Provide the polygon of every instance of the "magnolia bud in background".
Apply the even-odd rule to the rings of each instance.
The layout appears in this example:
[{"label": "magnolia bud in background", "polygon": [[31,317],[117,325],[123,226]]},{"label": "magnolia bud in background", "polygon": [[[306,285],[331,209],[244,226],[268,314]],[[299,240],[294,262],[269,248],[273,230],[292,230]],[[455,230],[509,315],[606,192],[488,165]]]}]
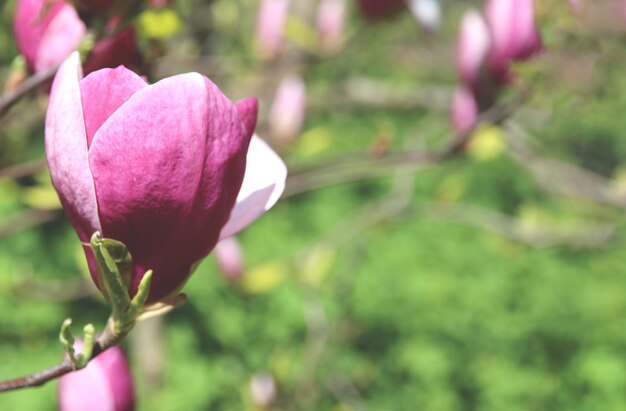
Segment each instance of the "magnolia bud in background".
[{"label": "magnolia bud in background", "polygon": [[384,19],[390,17],[406,8],[405,0],[357,0],[357,3],[363,16],[372,21]]},{"label": "magnolia bud in background", "polygon": [[[59,0],[18,0],[14,20],[14,29],[17,48],[24,57],[30,72],[37,72],[53,68],[61,63],[74,51],[78,49],[86,34],[85,24],[81,21],[74,7],[68,3]],[[91,50],[84,66],[85,73],[89,73],[98,69],[123,65],[136,68],[139,64],[140,56],[134,31],[131,27],[115,33],[116,20],[112,18],[107,27],[107,33],[111,35],[96,43]],[[105,2],[112,5],[114,1]],[[102,1],[97,4],[106,4]]]},{"label": "magnolia bud in background", "polygon": [[408,0],[407,6],[414,16],[417,22],[426,30],[431,32],[435,32],[439,29],[441,22],[441,6],[439,0]]},{"label": "magnolia bud in background", "polygon": [[343,46],[344,38],[344,33],[346,14],[346,0],[321,0],[318,7],[316,25],[322,47],[325,52],[332,53],[337,52]]},{"label": "magnolia bud in background", "polygon": [[55,67],[65,60],[72,52],[78,48],[86,32],[86,28],[72,5],[60,0],[17,0],[14,18],[14,31],[17,48],[24,57],[30,70],[34,72],[46,70]]},{"label": "magnolia bud in background", "polygon": [[149,3],[150,7],[154,8],[158,8],[167,7],[169,4],[170,0],[150,0]]},{"label": "magnolia bud in background", "polygon": [[[568,3],[572,11],[579,11],[582,4],[581,0],[568,0]],[[623,3],[626,5],[626,2]]]},{"label": "magnolia bud in background", "polygon": [[252,376],[250,383],[250,395],[254,404],[262,408],[268,408],[276,398],[277,393],[275,381],[272,375],[268,373],[259,373]]},{"label": "magnolia bud in background", "polygon": [[84,65],[84,73],[90,73],[99,69],[109,67],[116,67],[122,65],[127,67],[136,68],[140,65],[140,54],[136,39],[134,28],[130,27],[119,32],[113,36],[104,39],[95,44],[91,51],[87,60]]},{"label": "magnolia bud in background", "polygon": [[285,37],[285,31],[290,3],[290,0],[262,0],[257,14],[255,40],[258,48],[261,54],[264,58],[274,58],[281,54],[284,47]]},{"label": "magnolia bud in background", "polygon": [[[118,346],[114,346],[91,360],[85,368],[65,375],[59,379],[58,392],[59,407],[60,411],[132,411],[135,407],[135,399],[133,383],[131,373],[123,351]],[[82,344],[77,343],[75,348],[80,349]]]},{"label": "magnolia bud in background", "polygon": [[231,237],[221,240],[216,246],[213,252],[218,269],[228,281],[235,281],[239,279],[243,276],[245,270],[243,252],[239,243],[235,237]]},{"label": "magnolia bud in background", "polygon": [[466,87],[459,87],[455,92],[452,105],[452,112],[451,114],[453,127],[457,133],[462,134],[470,132],[475,126],[478,116],[478,106],[474,95],[472,91]]},{"label": "magnolia bud in background", "polygon": [[540,35],[536,28],[534,18],[534,0],[487,0],[485,8],[485,16],[491,35],[492,41],[489,58],[490,69],[494,80],[501,84],[509,82],[511,78],[509,70],[511,62],[525,60],[542,49],[542,43]]},{"label": "magnolia bud in background", "polygon": [[486,61],[490,46],[490,39],[489,30],[484,19],[478,11],[474,10],[470,10],[465,13],[462,19],[458,40],[457,51],[457,68],[461,79],[465,85],[473,89],[477,88],[478,83]]},{"label": "magnolia bud in background", "polygon": [[306,106],[306,86],[302,79],[296,75],[291,75],[283,79],[277,90],[269,113],[268,124],[269,130],[274,140],[278,143],[284,145],[291,143],[297,137],[301,130],[305,118]]}]

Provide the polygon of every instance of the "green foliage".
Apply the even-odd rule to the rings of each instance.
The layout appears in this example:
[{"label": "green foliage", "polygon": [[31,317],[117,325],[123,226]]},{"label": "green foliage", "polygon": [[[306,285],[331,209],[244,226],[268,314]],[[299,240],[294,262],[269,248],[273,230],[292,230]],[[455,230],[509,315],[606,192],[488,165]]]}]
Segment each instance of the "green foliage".
[{"label": "green foliage", "polygon": [[[466,156],[417,172],[414,183],[396,175],[332,186],[288,198],[238,236],[245,251],[247,275],[234,283],[219,275],[211,257],[201,264],[184,289],[190,300],[166,316],[160,333],[161,357],[152,358],[160,377],[152,381],[140,356],[147,347],[133,338],[126,343],[138,382],[139,410],[255,410],[248,393],[251,376],[269,371],[276,380],[279,393],[275,410],[512,411],[585,411],[626,409],[626,269],[624,263],[624,220],[622,211],[557,196],[541,189],[524,167],[496,149],[492,157]],[[96,292],[68,293],[77,284],[88,284],[80,245],[67,220],[62,218],[0,239],[0,380],[43,369],[60,361],[63,348],[57,343],[58,323],[70,316],[76,325],[92,322],[100,330],[109,312]],[[549,44],[602,54],[595,82],[575,96],[567,84],[554,83],[550,67],[536,81],[536,96],[516,119],[533,133],[537,144],[550,154],[612,177],[626,159],[626,85],[623,74],[623,44],[611,37],[600,52],[588,37],[603,34],[577,32],[573,23],[549,27]],[[407,15],[391,23],[369,26],[353,17],[351,29],[356,33],[347,52],[313,65],[306,75],[311,95],[325,95],[350,78],[364,76],[415,92],[434,83],[447,91],[454,83],[453,44],[459,7],[454,6],[444,26],[443,47],[430,46]],[[295,170],[340,154],[372,149],[382,141],[393,151],[417,147],[436,148],[448,139],[447,114],[438,108],[386,109],[316,105],[310,109],[303,136],[285,155]],[[204,37],[213,27],[193,12],[208,9],[208,2],[180,1],[179,12],[192,45],[172,39],[170,46],[242,59],[227,79],[217,75],[220,84],[237,83],[236,94],[244,87],[237,82],[266,67],[250,61],[252,10],[229,0],[217,1],[214,10],[226,10],[228,19],[214,22],[219,33],[205,41]],[[547,249],[516,241],[478,227],[432,216],[427,210],[441,211],[445,206],[480,207],[509,217],[530,230],[604,221],[615,225],[615,240],[596,248],[578,249],[562,244]],[[40,157],[42,152],[42,100],[32,99],[18,106],[0,133],[0,166]],[[44,185],[34,177],[0,182],[0,234],[5,221],[41,203],[24,200],[27,190]],[[1,409],[55,410],[55,382],[38,389],[0,394]],[[412,189],[407,206],[397,214],[378,214],[398,183]],[[8,34],[10,15],[4,8],[0,30],[0,62],[6,67],[15,53]]]}]

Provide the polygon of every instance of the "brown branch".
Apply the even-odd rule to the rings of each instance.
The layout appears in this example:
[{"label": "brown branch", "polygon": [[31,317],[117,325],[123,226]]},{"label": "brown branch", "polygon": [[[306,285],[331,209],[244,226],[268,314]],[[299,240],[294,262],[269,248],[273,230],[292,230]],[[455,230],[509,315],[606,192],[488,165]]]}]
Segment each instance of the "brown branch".
[{"label": "brown branch", "polygon": [[49,69],[34,74],[28,78],[12,91],[5,94],[0,97],[0,118],[16,103],[23,97],[52,78],[58,69],[58,65]]},{"label": "brown branch", "polygon": [[[299,194],[316,189],[346,183],[385,177],[400,172],[413,173],[455,157],[463,151],[473,131],[453,135],[443,148],[437,151],[411,150],[400,152],[393,152],[382,155],[376,155],[371,151],[344,153],[322,161],[314,165],[290,171],[283,198]],[[482,113],[476,122],[476,126],[482,123],[499,124],[506,120],[528,97],[529,89],[525,89],[511,103],[504,105],[496,105]]]},{"label": "brown branch", "polygon": [[59,210],[36,210],[30,209],[15,214],[5,220],[0,222],[0,239],[7,237],[15,233],[53,220],[59,217],[61,214]]},{"label": "brown branch", "polygon": [[37,159],[39,160],[34,160],[16,164],[0,169],[0,181],[7,179],[17,179],[32,175],[44,170],[45,170],[46,166],[46,161],[43,159]]},{"label": "brown branch", "polygon": [[[3,392],[20,389],[40,386],[50,381],[58,378],[66,374],[76,370],[76,368],[68,358],[61,363],[48,369],[15,379],[3,381],[0,381],[0,392]],[[126,335],[112,333],[110,324],[108,324],[104,331],[95,342],[90,360],[110,348],[118,344]]]}]

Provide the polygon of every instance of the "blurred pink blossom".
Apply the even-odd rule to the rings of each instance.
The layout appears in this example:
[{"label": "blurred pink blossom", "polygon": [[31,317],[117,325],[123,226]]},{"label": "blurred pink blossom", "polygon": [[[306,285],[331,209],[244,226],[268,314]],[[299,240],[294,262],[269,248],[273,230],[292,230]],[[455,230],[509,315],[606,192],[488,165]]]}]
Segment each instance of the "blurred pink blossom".
[{"label": "blurred pink blossom", "polygon": [[274,139],[283,144],[287,144],[293,141],[300,132],[305,119],[306,109],[306,87],[304,81],[298,75],[290,75],[283,79],[277,89],[270,111],[268,121],[270,132]]},{"label": "blurred pink blossom", "polygon": [[514,61],[523,61],[542,49],[542,43],[540,35],[535,25],[534,0],[487,0],[485,8],[485,16],[491,35],[492,41],[489,58],[490,70],[495,81],[501,84],[510,81],[510,63]]},{"label": "blurred pink blossom", "polygon": [[74,7],[62,0],[17,0],[14,21],[14,31],[17,48],[24,57],[30,70],[34,72],[45,70],[56,66],[68,57],[70,53],[78,48],[86,32],[86,27],[79,17]]},{"label": "blurred pink blossom", "polygon": [[316,25],[323,49],[328,52],[335,52],[343,46],[346,14],[346,0],[321,0],[318,7]]},{"label": "blurred pink blossom", "polygon": [[272,375],[268,373],[259,373],[252,376],[250,383],[250,395],[254,404],[259,407],[266,408],[272,404],[277,395],[276,383]]},{"label": "blurred pink blossom", "polygon": [[243,252],[239,243],[235,237],[230,237],[222,240],[217,244],[213,252],[218,269],[228,281],[235,281],[239,279],[243,276],[245,270]]},{"label": "blurred pink blossom", "polygon": [[166,7],[169,5],[170,1],[171,0],[151,0],[149,1],[150,7],[157,8]]},{"label": "blurred pink blossom", "polygon": [[284,47],[285,37],[285,31],[290,4],[290,0],[262,0],[257,13],[255,38],[257,46],[263,57],[268,58],[274,58],[281,54]]},{"label": "blurred pink blossom", "polygon": [[[63,376],[59,379],[58,391],[59,411],[132,411],[135,407],[134,387],[130,370],[122,349],[116,346],[105,351],[90,361],[86,367],[80,370],[72,372]],[[82,344],[78,343],[74,346],[80,351]]]},{"label": "blurred pink blossom", "polygon": [[[582,5],[582,1],[580,0],[568,0],[569,5],[572,10],[574,11],[578,11]],[[624,2],[625,4],[626,6],[626,2]]]},{"label": "blurred pink blossom", "polygon": [[454,95],[452,109],[452,123],[453,127],[457,133],[462,134],[470,132],[474,127],[478,117],[478,106],[474,95],[472,91],[466,87],[462,87],[458,87]]},{"label": "blurred pink blossom", "polygon": [[[31,72],[36,72],[46,70],[59,65],[74,51],[79,47],[86,34],[86,27],[79,17],[74,6],[63,0],[18,0],[14,18],[14,29],[17,48],[24,57]],[[138,65],[140,56],[133,28],[128,28],[116,33],[111,37],[107,37],[95,44],[90,53],[84,67],[86,73],[102,68],[123,65],[134,67]],[[113,19],[106,29],[113,33],[116,23]]]},{"label": "blurred pink blossom", "polygon": [[491,43],[489,30],[485,21],[480,13],[475,10],[470,10],[465,13],[462,19],[458,40],[457,53],[457,67],[461,80],[469,87],[473,89],[477,87],[481,74],[485,68],[485,64]]}]

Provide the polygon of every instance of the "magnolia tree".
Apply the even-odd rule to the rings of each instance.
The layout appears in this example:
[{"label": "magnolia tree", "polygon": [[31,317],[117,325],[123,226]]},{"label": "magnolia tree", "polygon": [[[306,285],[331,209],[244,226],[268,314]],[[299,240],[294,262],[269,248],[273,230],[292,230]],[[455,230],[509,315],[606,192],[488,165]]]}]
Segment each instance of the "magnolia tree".
[{"label": "magnolia tree", "polygon": [[[437,150],[394,153],[383,139],[359,158],[348,157],[296,173],[287,181],[287,168],[280,156],[290,156],[302,133],[309,107],[345,104],[383,106],[396,98],[388,89],[357,79],[335,94],[320,96],[307,91],[307,70],[348,52],[360,42],[362,28],[406,18],[414,19],[427,41],[433,42],[447,17],[440,1],[326,0],[315,1],[261,0],[242,14],[252,27],[245,58],[258,58],[266,67],[267,77],[258,86],[242,81],[235,95],[260,94],[233,102],[205,73],[158,71],[161,61],[183,57],[167,48],[168,40],[184,29],[175,1],[57,0],[16,0],[13,5],[14,43],[19,53],[7,74],[5,92],[0,101],[0,115],[19,113],[18,100],[37,93],[47,106],[44,125],[45,163],[53,186],[84,253],[89,272],[111,314],[102,330],[88,323],[78,339],[71,331],[72,320],[60,321],[60,364],[0,383],[0,392],[33,387],[58,379],[58,398],[60,410],[134,410],[136,401],[130,369],[120,345],[142,320],[165,314],[187,300],[181,291],[199,263],[213,251],[219,271],[233,284],[245,276],[244,250],[234,236],[274,206],[279,198],[328,185],[377,177],[376,166],[392,164],[394,173],[401,167],[437,164],[466,155],[484,124],[502,125],[529,97],[532,84],[523,67],[546,51],[536,15],[539,4],[531,0],[489,0],[468,4],[459,22],[455,57],[445,63],[457,69],[456,91],[445,90],[443,104],[449,110],[451,137]],[[251,378],[250,395],[259,409],[271,409],[279,390],[272,375],[262,372]],[[574,17],[587,10],[583,2],[568,2]],[[400,98],[400,106],[411,106],[413,100]],[[256,132],[259,111],[263,117]]]}]

